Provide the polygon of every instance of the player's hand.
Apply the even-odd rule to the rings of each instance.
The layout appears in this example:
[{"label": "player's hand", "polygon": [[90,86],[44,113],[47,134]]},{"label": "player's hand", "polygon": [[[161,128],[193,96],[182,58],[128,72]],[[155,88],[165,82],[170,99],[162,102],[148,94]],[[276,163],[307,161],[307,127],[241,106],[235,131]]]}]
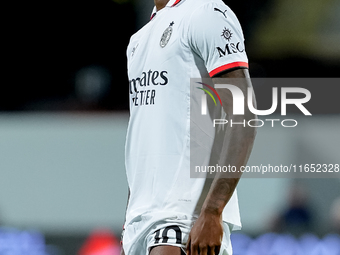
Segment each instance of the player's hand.
[{"label": "player's hand", "polygon": [[192,228],[189,236],[186,248],[187,252],[187,255],[218,255],[219,253],[223,235],[222,216],[217,214],[204,212],[199,217]]}]

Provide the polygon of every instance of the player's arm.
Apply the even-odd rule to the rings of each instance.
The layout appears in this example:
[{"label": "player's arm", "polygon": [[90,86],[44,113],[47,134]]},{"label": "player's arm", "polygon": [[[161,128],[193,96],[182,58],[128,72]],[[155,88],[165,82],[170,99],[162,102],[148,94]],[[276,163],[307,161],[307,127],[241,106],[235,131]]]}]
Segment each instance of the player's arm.
[{"label": "player's arm", "polygon": [[[191,255],[198,255],[198,250],[200,255],[213,254],[218,254],[220,249],[223,234],[222,215],[222,211],[230,199],[241,177],[241,173],[237,173],[227,177],[226,172],[215,176],[207,196],[201,210],[201,212],[190,233],[187,245],[187,252]],[[252,149],[256,133],[255,128],[241,125],[234,125],[230,128],[229,124],[226,130],[223,148],[221,152],[221,156],[220,165],[228,165],[235,166],[238,170],[242,166],[246,165]],[[227,114],[228,124],[232,118],[233,123],[247,121],[255,118],[254,114],[250,112],[247,106],[244,107],[245,111],[245,115],[233,115],[233,98],[231,92],[227,89],[216,89],[221,98],[224,110]],[[220,78],[244,78],[249,77],[248,69],[238,69],[218,76]],[[245,98],[247,98],[247,89],[250,85],[250,79],[239,79],[233,84],[243,91]],[[214,83],[219,82],[214,79]]]},{"label": "player's arm", "polygon": [[[248,61],[245,50],[244,39],[241,26],[232,11],[222,4],[214,3],[208,3],[196,9],[191,18],[188,28],[188,44],[192,51],[199,56],[204,63],[211,78],[236,78],[230,83],[241,89],[245,98],[247,98],[248,87],[251,86],[248,71]],[[188,254],[195,255],[218,254],[223,236],[222,217],[222,212],[224,208],[229,201],[239,181],[241,174],[229,176],[222,176],[226,173],[222,173],[215,176],[207,196],[202,207],[201,212],[190,233],[187,248]],[[253,144],[255,136],[255,131],[252,127],[240,125],[228,126],[225,130],[225,137],[223,143],[219,164],[227,166],[230,165],[239,169],[247,163]],[[245,104],[245,115],[233,115],[233,98],[231,92],[227,89],[216,89],[222,101],[223,108],[227,115],[228,124],[232,118],[233,123],[246,121],[255,118]],[[214,83],[219,82],[217,79],[214,79]]]}]

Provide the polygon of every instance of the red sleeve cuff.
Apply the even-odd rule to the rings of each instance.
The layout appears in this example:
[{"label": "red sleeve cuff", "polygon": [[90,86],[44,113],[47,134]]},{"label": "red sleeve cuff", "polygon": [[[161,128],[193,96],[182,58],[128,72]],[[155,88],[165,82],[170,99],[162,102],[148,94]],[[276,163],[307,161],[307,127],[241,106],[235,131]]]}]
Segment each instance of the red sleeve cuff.
[{"label": "red sleeve cuff", "polygon": [[230,69],[239,68],[248,68],[249,66],[247,62],[233,62],[219,67],[215,69],[210,72],[209,73],[210,77],[212,77],[219,73]]}]

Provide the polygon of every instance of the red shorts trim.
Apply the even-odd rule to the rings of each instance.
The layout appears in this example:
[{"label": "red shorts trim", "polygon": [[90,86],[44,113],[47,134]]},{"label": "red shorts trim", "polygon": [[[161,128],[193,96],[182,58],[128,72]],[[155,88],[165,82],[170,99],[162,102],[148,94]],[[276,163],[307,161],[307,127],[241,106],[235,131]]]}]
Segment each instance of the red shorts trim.
[{"label": "red shorts trim", "polygon": [[219,73],[223,71],[225,71],[229,69],[238,68],[236,67],[244,68],[248,68],[249,66],[247,62],[232,62],[234,63],[227,64],[219,67],[213,70],[209,73],[210,77],[212,77]]}]

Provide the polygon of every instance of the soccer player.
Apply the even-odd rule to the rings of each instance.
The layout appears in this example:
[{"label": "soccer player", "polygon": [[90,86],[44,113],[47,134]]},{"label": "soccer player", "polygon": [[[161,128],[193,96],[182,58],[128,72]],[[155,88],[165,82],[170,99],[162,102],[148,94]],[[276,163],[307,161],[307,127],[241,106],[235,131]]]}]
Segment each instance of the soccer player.
[{"label": "soccer player", "polygon": [[[190,178],[190,78],[204,78],[209,77],[214,78],[242,78],[240,82],[233,84],[239,88],[247,99],[247,88],[251,86],[248,71],[248,61],[246,56],[242,29],[234,13],[220,0],[155,0],[155,7],[150,20],[144,27],[131,37],[127,51],[130,92],[130,117],[126,145],[126,169],[129,188],[129,197],[122,241],[122,254],[131,255],[180,255],[185,253],[192,255],[232,254],[230,232],[241,228],[237,196],[235,189],[241,174],[231,177],[218,175],[212,180],[201,178]],[[250,126],[236,125],[225,129],[225,140],[219,156],[221,164],[234,166],[238,169],[246,164],[250,154],[255,136],[255,130]],[[227,118],[239,123],[256,118],[245,106],[244,115],[233,115],[233,100],[231,92],[227,89],[218,90]]]}]

